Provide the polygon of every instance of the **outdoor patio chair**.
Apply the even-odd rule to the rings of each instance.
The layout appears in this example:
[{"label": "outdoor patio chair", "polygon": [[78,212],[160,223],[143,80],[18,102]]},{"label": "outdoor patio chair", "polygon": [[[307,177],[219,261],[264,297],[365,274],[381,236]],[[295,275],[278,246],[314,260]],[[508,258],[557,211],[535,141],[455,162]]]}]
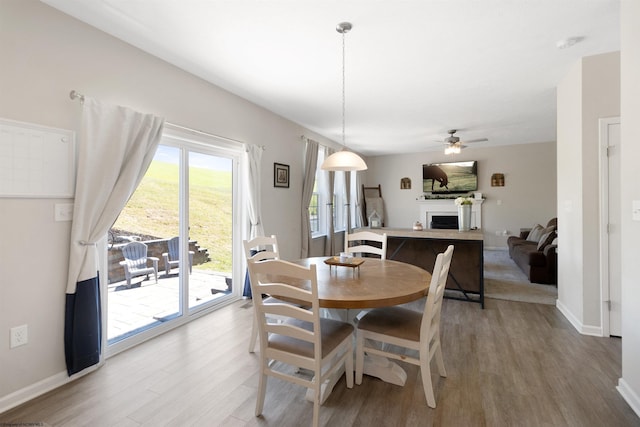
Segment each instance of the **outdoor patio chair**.
[{"label": "outdoor patio chair", "polygon": [[[125,260],[119,263],[124,267],[127,286],[131,286],[131,278],[139,276],[146,275],[148,281],[149,274],[153,273],[155,277],[155,284],[158,280],[158,264],[159,258],[147,256],[147,245],[141,242],[130,242],[121,249]],[[148,267],[148,261],[152,261],[152,266]]]},{"label": "outdoor patio chair", "polygon": [[[162,255],[164,262],[165,270],[165,274],[169,275],[172,268],[179,266],[179,237],[174,237],[167,241],[168,248],[168,252],[163,253]],[[189,251],[189,272],[192,273],[192,267],[193,263],[194,251]]]}]

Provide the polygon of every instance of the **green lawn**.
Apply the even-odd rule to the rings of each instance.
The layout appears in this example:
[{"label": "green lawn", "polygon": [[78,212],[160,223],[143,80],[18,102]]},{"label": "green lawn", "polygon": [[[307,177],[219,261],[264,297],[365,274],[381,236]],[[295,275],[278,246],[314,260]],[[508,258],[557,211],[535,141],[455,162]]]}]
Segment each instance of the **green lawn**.
[{"label": "green lawn", "polygon": [[[190,185],[189,204],[190,208],[189,225],[189,238],[197,241],[200,247],[208,249],[211,261],[197,267],[220,272],[230,273],[232,261],[232,172],[217,171],[209,169],[191,167],[189,177]],[[168,238],[178,235],[178,165],[154,161],[149,168],[142,182],[120,215],[113,227],[134,234]]]}]

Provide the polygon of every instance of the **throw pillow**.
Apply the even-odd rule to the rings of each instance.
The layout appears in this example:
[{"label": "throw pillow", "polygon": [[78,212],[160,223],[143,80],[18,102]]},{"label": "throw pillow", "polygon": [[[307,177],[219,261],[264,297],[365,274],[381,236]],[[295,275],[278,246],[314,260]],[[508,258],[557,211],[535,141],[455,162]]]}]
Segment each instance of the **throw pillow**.
[{"label": "throw pillow", "polygon": [[552,243],[553,241],[556,237],[555,231],[549,231],[542,236],[539,241],[537,248],[538,251],[542,251],[546,248],[545,247]]},{"label": "throw pillow", "polygon": [[536,224],[531,230],[528,235],[526,240],[536,242],[538,242],[542,234],[543,227],[539,224]]},{"label": "throw pillow", "polygon": [[540,238],[545,234],[549,232],[554,231],[554,233],[557,229],[558,228],[554,225],[550,226],[549,226],[543,229],[540,234]]}]

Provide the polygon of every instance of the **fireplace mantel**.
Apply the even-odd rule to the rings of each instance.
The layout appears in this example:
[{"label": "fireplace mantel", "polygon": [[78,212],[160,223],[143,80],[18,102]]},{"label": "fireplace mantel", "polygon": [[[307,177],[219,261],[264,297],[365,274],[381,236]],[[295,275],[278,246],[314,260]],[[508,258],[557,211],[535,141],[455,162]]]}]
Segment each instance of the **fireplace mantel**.
[{"label": "fireplace mantel", "polygon": [[[458,215],[458,210],[453,199],[427,199],[418,201],[419,215],[420,221],[423,221],[425,228],[429,228],[434,215]],[[481,228],[482,220],[482,207],[483,199],[473,199],[471,222],[471,227],[479,229]]]}]

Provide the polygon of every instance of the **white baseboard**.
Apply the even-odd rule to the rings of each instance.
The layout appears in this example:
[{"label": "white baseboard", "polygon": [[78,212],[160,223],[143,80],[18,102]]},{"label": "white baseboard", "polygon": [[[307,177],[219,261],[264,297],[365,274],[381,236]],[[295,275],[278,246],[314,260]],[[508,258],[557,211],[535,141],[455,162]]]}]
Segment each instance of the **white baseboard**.
[{"label": "white baseboard", "polygon": [[1,398],[0,399],[0,414],[18,406],[48,392],[64,385],[94,371],[104,364],[103,363],[87,368],[71,377],[69,377],[66,371],[56,374],[14,392]]},{"label": "white baseboard", "polygon": [[603,337],[603,329],[599,326],[595,326],[585,325],[571,312],[572,311],[558,299],[556,301],[556,307],[574,327],[578,332],[584,335]]},{"label": "white baseboard", "polygon": [[26,387],[1,398],[0,401],[0,414],[1,414],[11,409],[65,384],[71,380],[66,371],[63,371]]},{"label": "white baseboard", "polygon": [[582,330],[579,332],[585,335],[600,337],[604,337],[604,333],[602,327],[598,326],[583,325]]},{"label": "white baseboard", "polygon": [[625,378],[620,378],[617,388],[618,391],[624,399],[629,405],[636,414],[640,417],[640,397],[629,385],[624,379]]}]

